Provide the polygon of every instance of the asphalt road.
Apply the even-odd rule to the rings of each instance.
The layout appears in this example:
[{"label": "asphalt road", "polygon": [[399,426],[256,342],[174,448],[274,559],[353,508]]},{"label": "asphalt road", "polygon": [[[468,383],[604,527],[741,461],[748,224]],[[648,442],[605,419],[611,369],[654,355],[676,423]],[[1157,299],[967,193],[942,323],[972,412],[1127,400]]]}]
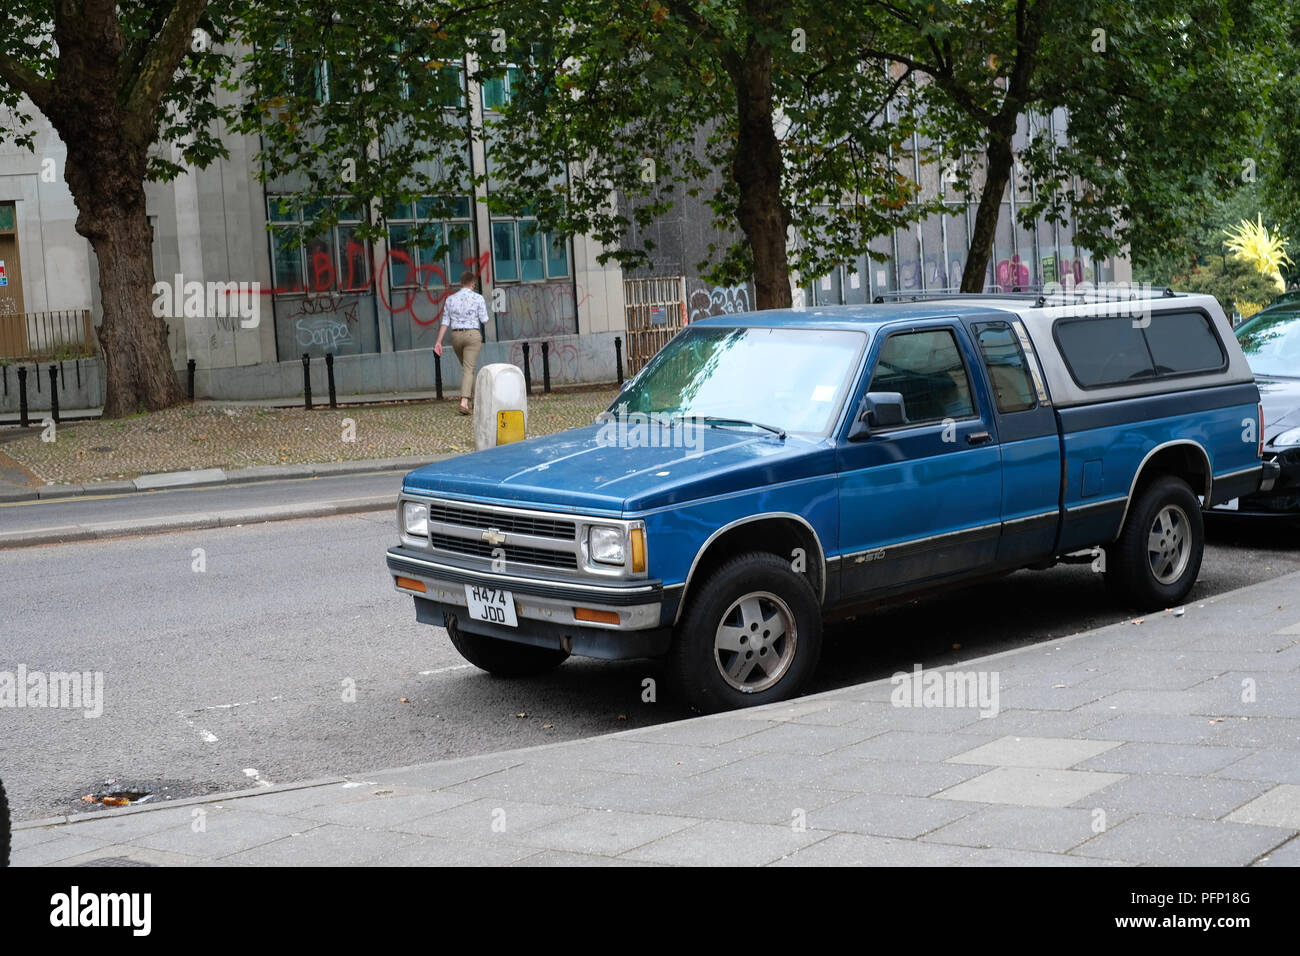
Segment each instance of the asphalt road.
[{"label": "asphalt road", "polygon": [[[661,669],[653,662],[606,663],[574,659],[543,678],[505,683],[465,665],[439,630],[415,624],[410,600],[391,589],[382,555],[395,536],[389,512],[0,551],[4,611],[0,642],[0,671],[103,671],[103,715],[91,720],[68,710],[0,708],[0,771],[18,820],[91,809],[79,799],[112,778],[119,787],[149,786],[163,799],[277,783],[371,770],[599,734],[686,716],[665,690]],[[865,616],[831,630],[816,690],[880,678],[918,663],[928,666],[1058,637],[1132,616],[1107,604],[1100,579],[1085,565],[1014,574],[993,583]],[[1215,529],[1194,599],[1300,569],[1299,535],[1267,529],[1249,533]],[[658,703],[642,702],[642,681],[658,680]],[[193,570],[201,547],[204,571]]]}]

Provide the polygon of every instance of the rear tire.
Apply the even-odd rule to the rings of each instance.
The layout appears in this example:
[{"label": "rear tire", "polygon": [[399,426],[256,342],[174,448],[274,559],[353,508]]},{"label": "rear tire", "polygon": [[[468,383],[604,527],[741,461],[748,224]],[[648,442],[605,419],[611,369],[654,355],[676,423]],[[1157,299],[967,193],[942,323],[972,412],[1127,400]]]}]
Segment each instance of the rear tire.
[{"label": "rear tire", "polygon": [[705,713],[761,705],[794,697],[801,692],[816,669],[821,647],[822,627],[820,602],[807,579],[792,569],[788,560],[770,553],[751,552],[726,561],[697,586],[675,634],[668,662],[676,685],[692,708]]},{"label": "rear tire", "polygon": [[535,676],[548,672],[561,664],[570,656],[568,651],[546,648],[461,631],[454,617],[448,616],[446,624],[446,629],[454,647],[468,662],[497,677],[512,678]]},{"label": "rear tire", "polygon": [[1171,607],[1184,601],[1195,584],[1203,556],[1204,527],[1200,501],[1183,479],[1166,475],[1149,484],[1133,503],[1119,537],[1107,550],[1106,581],[1108,588],[1118,599],[1139,609],[1148,611]]}]

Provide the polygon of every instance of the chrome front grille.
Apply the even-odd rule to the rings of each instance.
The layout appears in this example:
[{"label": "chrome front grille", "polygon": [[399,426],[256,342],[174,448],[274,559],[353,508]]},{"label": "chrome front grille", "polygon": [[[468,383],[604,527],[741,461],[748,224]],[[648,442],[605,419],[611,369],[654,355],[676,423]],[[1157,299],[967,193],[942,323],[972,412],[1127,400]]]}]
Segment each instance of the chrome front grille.
[{"label": "chrome front grille", "polygon": [[501,532],[569,541],[574,541],[576,534],[576,527],[573,521],[555,519],[529,514],[456,505],[442,502],[430,502],[430,520],[450,528],[485,530],[493,528]]},{"label": "chrome front grille", "polygon": [[[572,552],[562,552],[508,544],[501,546],[506,561],[563,569],[577,569],[577,555]],[[434,549],[475,556],[490,559],[494,557],[495,547],[486,541],[435,533],[430,534],[430,543]]]}]

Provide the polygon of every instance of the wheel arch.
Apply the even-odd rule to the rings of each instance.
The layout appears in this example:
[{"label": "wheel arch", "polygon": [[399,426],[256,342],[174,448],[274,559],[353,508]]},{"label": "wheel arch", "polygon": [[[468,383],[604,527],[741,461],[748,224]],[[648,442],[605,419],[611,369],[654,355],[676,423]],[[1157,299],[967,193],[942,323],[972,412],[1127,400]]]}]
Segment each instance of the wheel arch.
[{"label": "wheel arch", "polygon": [[790,512],[770,512],[737,519],[714,531],[697,551],[687,575],[674,620],[674,625],[680,620],[691,597],[691,584],[705,578],[711,569],[719,565],[729,557],[748,551],[763,551],[789,560],[796,548],[804,549],[806,557],[804,572],[821,604],[825,599],[826,577],[825,554],[817,532],[804,517]]},{"label": "wheel arch", "polygon": [[1203,506],[1211,500],[1213,481],[1213,470],[1208,453],[1200,443],[1191,439],[1177,439],[1158,444],[1145,455],[1135,472],[1116,534],[1122,533],[1127,516],[1135,499],[1146,486],[1163,475],[1172,475],[1186,480],[1195,493],[1199,487],[1203,496]]}]

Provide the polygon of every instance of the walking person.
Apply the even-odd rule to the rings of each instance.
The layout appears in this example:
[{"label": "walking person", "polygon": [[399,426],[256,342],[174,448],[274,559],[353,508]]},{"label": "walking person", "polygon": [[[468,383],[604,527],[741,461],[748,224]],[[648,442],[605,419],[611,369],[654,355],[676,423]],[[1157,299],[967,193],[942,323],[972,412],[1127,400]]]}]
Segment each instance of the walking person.
[{"label": "walking person", "polygon": [[484,297],[472,289],[477,278],[473,270],[465,270],[460,276],[460,289],[444,301],[441,325],[434,348],[435,355],[442,356],[444,336],[450,328],[452,347],[462,368],[460,414],[470,415],[470,402],[473,398],[474,382],[478,357],[482,343],[481,326],[486,324],[489,318]]}]

